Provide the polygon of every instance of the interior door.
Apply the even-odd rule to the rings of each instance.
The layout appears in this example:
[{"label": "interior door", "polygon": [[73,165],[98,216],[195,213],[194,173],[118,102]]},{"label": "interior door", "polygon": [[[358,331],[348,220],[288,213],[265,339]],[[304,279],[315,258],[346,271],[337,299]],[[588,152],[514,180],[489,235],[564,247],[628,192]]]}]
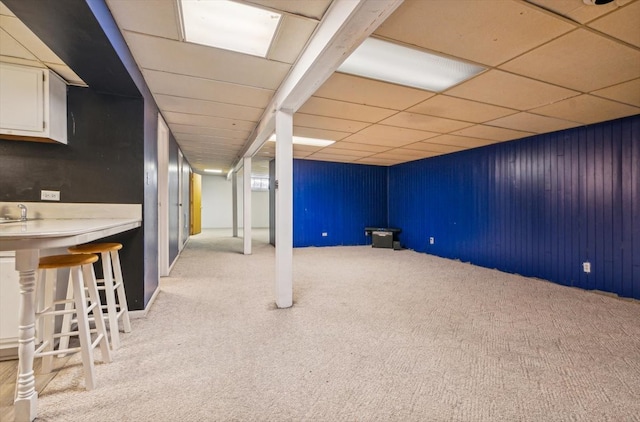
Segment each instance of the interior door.
[{"label": "interior door", "polygon": [[191,173],[190,180],[191,180],[190,189],[190,233],[192,236],[201,232],[201,210],[202,206],[201,193],[201,175],[195,173]]},{"label": "interior door", "polygon": [[183,240],[183,227],[185,218],[184,213],[185,208],[183,198],[183,185],[182,181],[183,177],[183,170],[184,160],[182,152],[178,149],[178,220],[178,250],[181,251],[184,245]]},{"label": "interior door", "polygon": [[169,199],[168,186],[169,130],[160,113],[158,116],[158,166],[157,170],[158,178],[158,268],[160,276],[168,276],[169,272],[169,213],[168,206]]}]

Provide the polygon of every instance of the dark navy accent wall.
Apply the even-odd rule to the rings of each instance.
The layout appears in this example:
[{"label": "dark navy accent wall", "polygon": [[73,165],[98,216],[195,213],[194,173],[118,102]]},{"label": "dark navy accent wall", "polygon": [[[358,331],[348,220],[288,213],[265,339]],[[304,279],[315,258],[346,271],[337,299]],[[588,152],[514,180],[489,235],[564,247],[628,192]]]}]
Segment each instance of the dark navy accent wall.
[{"label": "dark navy accent wall", "polygon": [[[40,190],[58,190],[61,194],[61,203],[116,203],[139,204],[143,202],[143,146],[140,140],[143,134],[144,105],[142,98],[132,98],[94,92],[91,88],[69,87],[67,96],[68,130],[68,144],[26,142],[0,139],[0,200],[11,202],[40,202]],[[123,272],[131,281],[126,284],[128,302],[131,310],[143,309],[145,303],[143,286],[144,266],[143,254],[144,240],[143,230],[139,228],[104,240],[121,242],[124,246],[121,255]]]},{"label": "dark navy accent wall", "polygon": [[[293,165],[293,247],[316,246],[359,245],[371,243],[364,233],[365,226],[387,226],[387,167],[302,160],[295,159]],[[321,236],[324,231],[328,236]]]},{"label": "dark navy accent wall", "polygon": [[[640,115],[629,118],[553,133],[398,165],[389,169],[390,225],[402,228],[401,240],[404,246],[415,250],[527,276],[532,276],[579,288],[600,290],[640,299]],[[591,274],[582,271],[582,262],[591,262]],[[434,237],[435,243],[429,245],[429,237]]]}]

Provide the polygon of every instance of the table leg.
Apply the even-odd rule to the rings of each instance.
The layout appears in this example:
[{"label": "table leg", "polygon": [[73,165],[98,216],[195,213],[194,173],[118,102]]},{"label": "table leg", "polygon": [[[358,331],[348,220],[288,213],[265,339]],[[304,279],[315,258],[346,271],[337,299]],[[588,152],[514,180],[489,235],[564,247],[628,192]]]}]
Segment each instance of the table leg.
[{"label": "table leg", "polygon": [[24,421],[31,422],[37,417],[37,392],[35,388],[35,379],[33,367],[35,344],[35,289],[36,281],[35,274],[38,266],[39,250],[18,250],[16,254],[16,269],[19,273],[20,291],[19,322],[19,344],[18,348],[19,358],[17,386],[17,395],[14,403],[15,407],[15,421],[20,422]]}]

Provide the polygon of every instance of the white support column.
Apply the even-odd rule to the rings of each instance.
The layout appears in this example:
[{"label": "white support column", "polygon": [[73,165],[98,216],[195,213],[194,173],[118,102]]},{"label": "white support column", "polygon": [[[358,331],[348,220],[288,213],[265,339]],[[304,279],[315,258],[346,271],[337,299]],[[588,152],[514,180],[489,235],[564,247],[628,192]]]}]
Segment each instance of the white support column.
[{"label": "white support column", "polygon": [[251,157],[243,157],[243,228],[244,250],[244,254],[248,255],[252,253],[251,247],[252,245],[252,223],[251,219],[252,213],[251,194],[252,196],[251,185],[251,173],[252,161]]},{"label": "white support column", "polygon": [[232,219],[233,237],[238,237],[238,203],[237,180],[237,171],[234,170],[232,173]]},{"label": "white support column", "polygon": [[278,308],[287,308],[293,305],[293,276],[292,271],[293,245],[293,148],[292,144],[293,128],[293,115],[292,111],[278,110],[276,114],[276,192],[276,278],[275,282],[276,304]]}]

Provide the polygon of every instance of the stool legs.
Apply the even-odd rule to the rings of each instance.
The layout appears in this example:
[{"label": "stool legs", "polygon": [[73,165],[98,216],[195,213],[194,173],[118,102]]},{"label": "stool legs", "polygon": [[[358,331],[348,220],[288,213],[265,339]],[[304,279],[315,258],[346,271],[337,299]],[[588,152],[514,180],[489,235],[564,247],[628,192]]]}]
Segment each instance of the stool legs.
[{"label": "stool legs", "polygon": [[[39,291],[44,302],[44,308],[37,314],[42,316],[42,344],[36,351],[36,356],[43,359],[42,363],[43,373],[51,372],[52,366],[52,358],[54,354],[62,355],[80,350],[82,359],[85,381],[85,388],[91,391],[96,385],[93,348],[100,346],[102,362],[112,362],[111,354],[93,267],[90,263],[85,265],[78,265],[70,267],[70,283],[67,294],[67,300],[54,301],[54,289],[51,282],[47,283],[47,271],[40,271]],[[62,315],[64,319],[61,334],[54,335],[55,316]],[[69,336],[79,335],[80,348],[68,348]],[[89,312],[94,320],[96,336],[92,342]],[[71,332],[71,319],[74,314],[77,325],[77,331]],[[61,339],[57,350],[53,350],[54,340],[57,336]],[[64,304],[64,309],[56,309],[56,306]],[[70,306],[72,301],[74,307]]]},{"label": "stool legs", "polygon": [[129,333],[132,330],[129,316],[128,307],[125,290],[120,261],[118,251],[110,251],[111,255],[116,282],[116,287],[118,295],[119,308],[119,314],[122,313],[123,325],[123,329],[125,333]]},{"label": "stool legs", "polygon": [[[95,388],[95,377],[93,348],[96,343],[100,346],[102,360],[105,362],[111,362],[112,360],[108,343],[99,296],[95,282],[91,282],[95,277],[92,265],[83,265],[81,276],[79,267],[72,268],[73,285],[76,308],[81,349],[83,364],[85,371],[85,385],[88,390]],[[87,315],[88,311],[83,280],[87,280],[86,285],[92,305],[92,312],[98,334],[94,344],[91,340],[89,321],[86,317],[81,320],[80,315]]]},{"label": "stool legs", "polygon": [[103,273],[104,290],[106,299],[107,317],[109,324],[110,341],[113,349],[118,349],[120,344],[119,335],[119,329],[114,288],[114,283],[111,262],[111,257],[109,252],[102,252],[101,254]]}]

